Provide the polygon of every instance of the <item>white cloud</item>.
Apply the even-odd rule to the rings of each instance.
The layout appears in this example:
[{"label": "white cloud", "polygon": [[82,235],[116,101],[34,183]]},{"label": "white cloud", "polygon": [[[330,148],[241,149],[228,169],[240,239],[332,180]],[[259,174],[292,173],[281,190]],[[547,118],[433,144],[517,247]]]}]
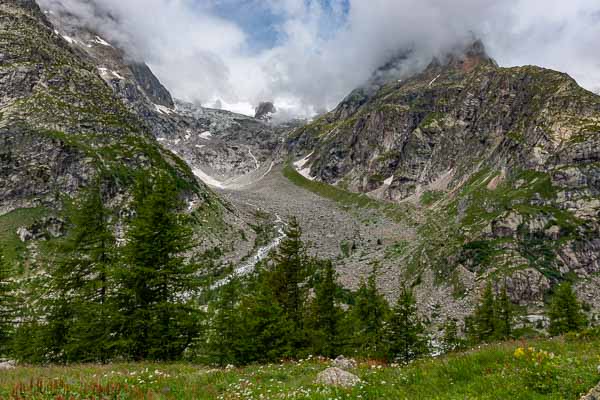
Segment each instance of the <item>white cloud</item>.
[{"label": "white cloud", "polygon": [[283,20],[278,27],[279,39],[275,47],[249,54],[246,33],[233,22],[217,16],[211,11],[215,2],[235,0],[40,0],[46,7],[61,1],[71,10],[101,32],[104,37],[125,47],[134,55],[147,61],[161,80],[177,97],[211,106],[218,101],[227,107],[248,113],[262,100],[273,100],[276,104],[285,104],[286,113],[310,114],[316,110],[332,107],[351,90],[366,80],[374,70],[401,49],[414,48],[412,66],[424,65],[435,55],[469,39],[474,34],[483,38],[491,54],[504,66],[536,64],[568,72],[589,89],[600,85],[600,54],[596,49],[600,36],[600,5],[594,0],[504,0],[350,0],[350,9],[342,24],[334,29],[327,24],[332,13],[341,20],[342,0],[333,0],[327,13],[317,0],[248,0],[269,8]]}]

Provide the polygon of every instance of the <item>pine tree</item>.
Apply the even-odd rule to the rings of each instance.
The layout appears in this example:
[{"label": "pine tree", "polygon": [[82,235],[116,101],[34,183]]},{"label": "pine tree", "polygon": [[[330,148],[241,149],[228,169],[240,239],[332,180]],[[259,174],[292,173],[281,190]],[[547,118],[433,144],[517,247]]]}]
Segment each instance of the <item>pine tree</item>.
[{"label": "pine tree", "polygon": [[107,361],[111,339],[110,335],[114,313],[108,300],[109,278],[116,255],[115,239],[109,225],[111,215],[104,205],[101,192],[100,185],[94,185],[84,192],[78,202],[69,206],[67,216],[70,223],[70,231],[64,240],[60,241],[54,250],[55,256],[50,266],[51,280],[50,288],[53,295],[50,305],[49,324],[49,344],[56,354],[61,354],[61,361],[76,362]]},{"label": "pine tree", "polygon": [[172,178],[161,174],[152,181],[142,176],[138,181],[135,196],[135,208],[136,214],[130,225],[123,251],[123,266],[118,271],[118,299],[122,317],[120,333],[120,344],[130,356],[136,359],[150,358],[160,360],[171,360],[179,357],[198,332],[199,312],[191,306],[189,298],[197,288],[197,280],[195,274],[198,268],[194,264],[186,262],[182,255],[191,247],[192,234],[189,216],[180,212],[184,207]]},{"label": "pine tree", "polygon": [[2,247],[0,247],[0,356],[5,355],[13,332],[14,312],[15,300],[12,293],[14,286],[11,280],[13,273],[4,257],[4,252]]},{"label": "pine tree", "polygon": [[496,310],[494,294],[492,290],[492,285],[488,282],[481,301],[477,308],[476,308],[473,320],[474,324],[474,332],[476,340],[480,342],[487,341],[493,339],[496,331],[496,327],[497,323],[496,318]]},{"label": "pine tree", "polygon": [[442,350],[446,353],[462,349],[465,345],[464,341],[459,334],[459,330],[456,319],[452,319],[447,321],[444,327],[442,343]]},{"label": "pine tree", "polygon": [[570,283],[566,282],[558,286],[550,304],[548,315],[550,320],[549,333],[554,336],[564,334],[570,332],[576,332],[581,330],[586,326],[587,322],[586,317]]},{"label": "pine tree", "polygon": [[313,266],[306,252],[305,246],[301,239],[302,233],[300,226],[296,218],[292,218],[285,231],[286,235],[273,259],[267,279],[268,283],[292,328],[289,339],[291,348],[299,349],[306,344],[306,333],[303,326],[305,307],[308,291],[306,281],[309,277]]},{"label": "pine tree", "polygon": [[242,327],[242,320],[240,302],[240,283],[238,279],[233,279],[220,288],[217,301],[212,304],[209,313],[209,331],[207,339],[207,349],[208,361],[220,365],[236,364],[242,362],[241,352],[242,354],[245,339],[251,340],[250,332],[244,331]]},{"label": "pine tree", "polygon": [[50,245],[51,254],[39,268],[44,268],[48,274],[36,277],[29,297],[36,297],[36,302],[26,302],[22,308],[20,325],[17,331],[14,356],[25,361],[63,362],[106,361],[109,356],[111,320],[114,316],[114,311],[109,311],[108,293],[109,289],[109,276],[115,256],[115,241],[109,226],[110,214],[103,204],[100,185],[95,184],[81,193],[80,198],[66,204],[65,218],[70,226],[66,237]]},{"label": "pine tree", "polygon": [[376,285],[376,274],[375,271],[369,276],[367,283],[362,282],[356,294],[355,303],[350,312],[350,328],[354,333],[351,346],[361,355],[368,357],[385,357],[385,352],[383,344],[384,332],[384,323],[390,311],[388,304],[384,297],[378,291]]},{"label": "pine tree", "polygon": [[513,305],[507,293],[506,286],[504,286],[501,291],[495,302],[495,331],[494,336],[498,339],[507,339],[511,337],[513,324]]},{"label": "pine tree", "polygon": [[312,317],[311,319],[312,323],[313,353],[328,357],[334,357],[339,350],[340,325],[342,314],[341,310],[336,306],[336,297],[339,287],[336,281],[337,275],[335,270],[331,261],[320,262],[324,267],[320,281],[315,290],[315,297],[313,301]]},{"label": "pine tree", "polygon": [[275,362],[283,358],[296,354],[291,347],[288,339],[292,333],[289,322],[282,308],[278,303],[272,290],[266,283],[261,275],[249,294],[242,298],[240,307],[242,320],[241,324],[240,351],[240,360],[243,364],[261,362]]},{"label": "pine tree", "polygon": [[388,347],[388,359],[391,361],[409,362],[427,353],[428,349],[428,339],[425,333],[425,328],[417,313],[416,301],[414,296],[412,290],[403,287],[396,304],[392,311],[387,328],[386,340]]}]

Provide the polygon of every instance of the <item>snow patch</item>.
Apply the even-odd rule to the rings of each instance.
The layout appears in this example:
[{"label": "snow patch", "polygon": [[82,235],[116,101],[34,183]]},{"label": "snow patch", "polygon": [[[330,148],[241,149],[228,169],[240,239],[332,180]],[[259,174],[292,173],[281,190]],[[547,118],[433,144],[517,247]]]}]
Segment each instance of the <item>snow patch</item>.
[{"label": "snow patch", "polygon": [[76,42],[78,41],[68,36],[64,35],[62,36],[64,40],[65,40],[70,44],[78,43]]},{"label": "snow patch", "polygon": [[157,111],[162,114],[169,115],[173,113],[175,111],[165,106],[154,104],[156,111]]},{"label": "snow patch", "polygon": [[299,170],[297,172],[304,177],[312,181],[313,181],[317,178],[310,175],[311,170],[310,167],[307,167],[307,168]]},{"label": "snow patch", "polygon": [[295,165],[296,169],[302,169],[308,162],[310,158],[314,153],[314,151],[312,152],[302,159],[298,161],[294,162],[294,167]]},{"label": "snow patch", "polygon": [[199,135],[201,139],[210,140],[211,136],[212,138],[212,133],[209,131],[205,131]]},{"label": "snow patch", "polygon": [[201,149],[205,147],[205,145],[197,145],[196,143],[195,147],[199,149]]},{"label": "snow patch", "polygon": [[317,178],[311,176],[310,173],[311,167],[309,166],[305,168],[304,167],[309,161],[310,157],[314,154],[314,151],[308,155],[304,158],[298,161],[294,162],[294,166],[297,172],[303,176],[304,177],[312,181],[316,179]]},{"label": "snow patch", "polygon": [[392,175],[392,176],[383,181],[384,185],[389,186],[391,185],[394,179],[394,175]]},{"label": "snow patch", "polygon": [[119,74],[119,73],[115,71],[111,71],[112,74],[117,78],[121,80],[125,80],[125,78]]},{"label": "snow patch", "polygon": [[248,150],[249,154],[254,161],[255,163],[255,167],[257,170],[260,166],[260,164],[258,160],[253,154],[250,148],[248,148]]},{"label": "snow patch", "polygon": [[104,79],[111,79],[110,75],[111,75],[116,78],[121,80],[125,80],[125,78],[117,72],[104,67],[98,67],[98,69],[101,75]]},{"label": "snow patch", "polygon": [[105,41],[105,40],[98,36],[97,35],[93,41],[92,39],[92,42],[105,46],[110,47],[114,47],[109,43]]},{"label": "snow patch", "polygon": [[235,269],[231,275],[215,283],[212,287],[212,289],[218,288],[223,286],[230,282],[233,278],[246,276],[254,271],[257,264],[268,257],[271,252],[280,246],[280,245],[287,236],[285,232],[286,224],[277,213],[275,224],[278,225],[278,236],[270,243],[265,246],[258,249],[254,256],[249,259],[246,263]]},{"label": "snow patch", "polygon": [[226,189],[222,182],[210,176],[200,169],[198,168],[194,168],[193,171],[194,175],[204,182],[206,184],[210,186],[222,189]]},{"label": "snow patch", "polygon": [[428,86],[431,87],[435,81],[442,75],[440,74],[438,75],[430,82]]}]

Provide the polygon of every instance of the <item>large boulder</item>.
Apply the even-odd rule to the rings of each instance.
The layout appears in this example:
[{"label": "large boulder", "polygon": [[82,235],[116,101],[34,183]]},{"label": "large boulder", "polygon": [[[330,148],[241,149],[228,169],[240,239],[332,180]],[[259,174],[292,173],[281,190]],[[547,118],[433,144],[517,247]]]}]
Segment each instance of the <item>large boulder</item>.
[{"label": "large boulder", "polygon": [[353,374],[336,367],[332,367],[325,370],[318,374],[315,383],[323,385],[343,387],[348,388],[352,387],[361,382],[360,378]]},{"label": "large boulder", "polygon": [[277,112],[276,108],[272,102],[261,102],[257,108],[256,106],[255,113],[255,118],[258,119],[266,121],[270,120],[273,114]]},{"label": "large boulder", "polygon": [[590,391],[587,395],[583,396],[580,400],[600,400],[600,383]]},{"label": "large boulder", "polygon": [[4,370],[8,370],[15,369],[16,367],[16,363],[13,361],[6,361],[4,362],[0,362],[0,371]]},{"label": "large boulder", "polygon": [[345,370],[347,370],[352,369],[357,367],[357,364],[355,360],[351,358],[347,358],[342,355],[340,355],[332,362],[332,366],[335,367]]}]

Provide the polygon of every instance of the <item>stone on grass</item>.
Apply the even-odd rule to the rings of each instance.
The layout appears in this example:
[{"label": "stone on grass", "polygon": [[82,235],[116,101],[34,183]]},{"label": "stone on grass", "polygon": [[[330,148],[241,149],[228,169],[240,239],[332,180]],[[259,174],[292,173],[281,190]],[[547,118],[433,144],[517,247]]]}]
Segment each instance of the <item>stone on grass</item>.
[{"label": "stone on grass", "polygon": [[318,374],[315,382],[319,384],[331,386],[336,386],[346,388],[350,388],[361,382],[360,378],[353,374],[336,367],[332,367],[325,370]]},{"label": "stone on grass", "polygon": [[600,382],[596,387],[591,390],[587,395],[583,396],[580,400],[600,400]]},{"label": "stone on grass", "polygon": [[347,358],[342,355],[339,355],[334,361],[333,359],[332,365],[335,367],[346,370],[351,369],[357,368],[357,364],[355,360],[351,358]]},{"label": "stone on grass", "polygon": [[8,370],[15,369],[16,365],[17,364],[13,361],[7,361],[3,362],[0,362],[0,370]]}]

